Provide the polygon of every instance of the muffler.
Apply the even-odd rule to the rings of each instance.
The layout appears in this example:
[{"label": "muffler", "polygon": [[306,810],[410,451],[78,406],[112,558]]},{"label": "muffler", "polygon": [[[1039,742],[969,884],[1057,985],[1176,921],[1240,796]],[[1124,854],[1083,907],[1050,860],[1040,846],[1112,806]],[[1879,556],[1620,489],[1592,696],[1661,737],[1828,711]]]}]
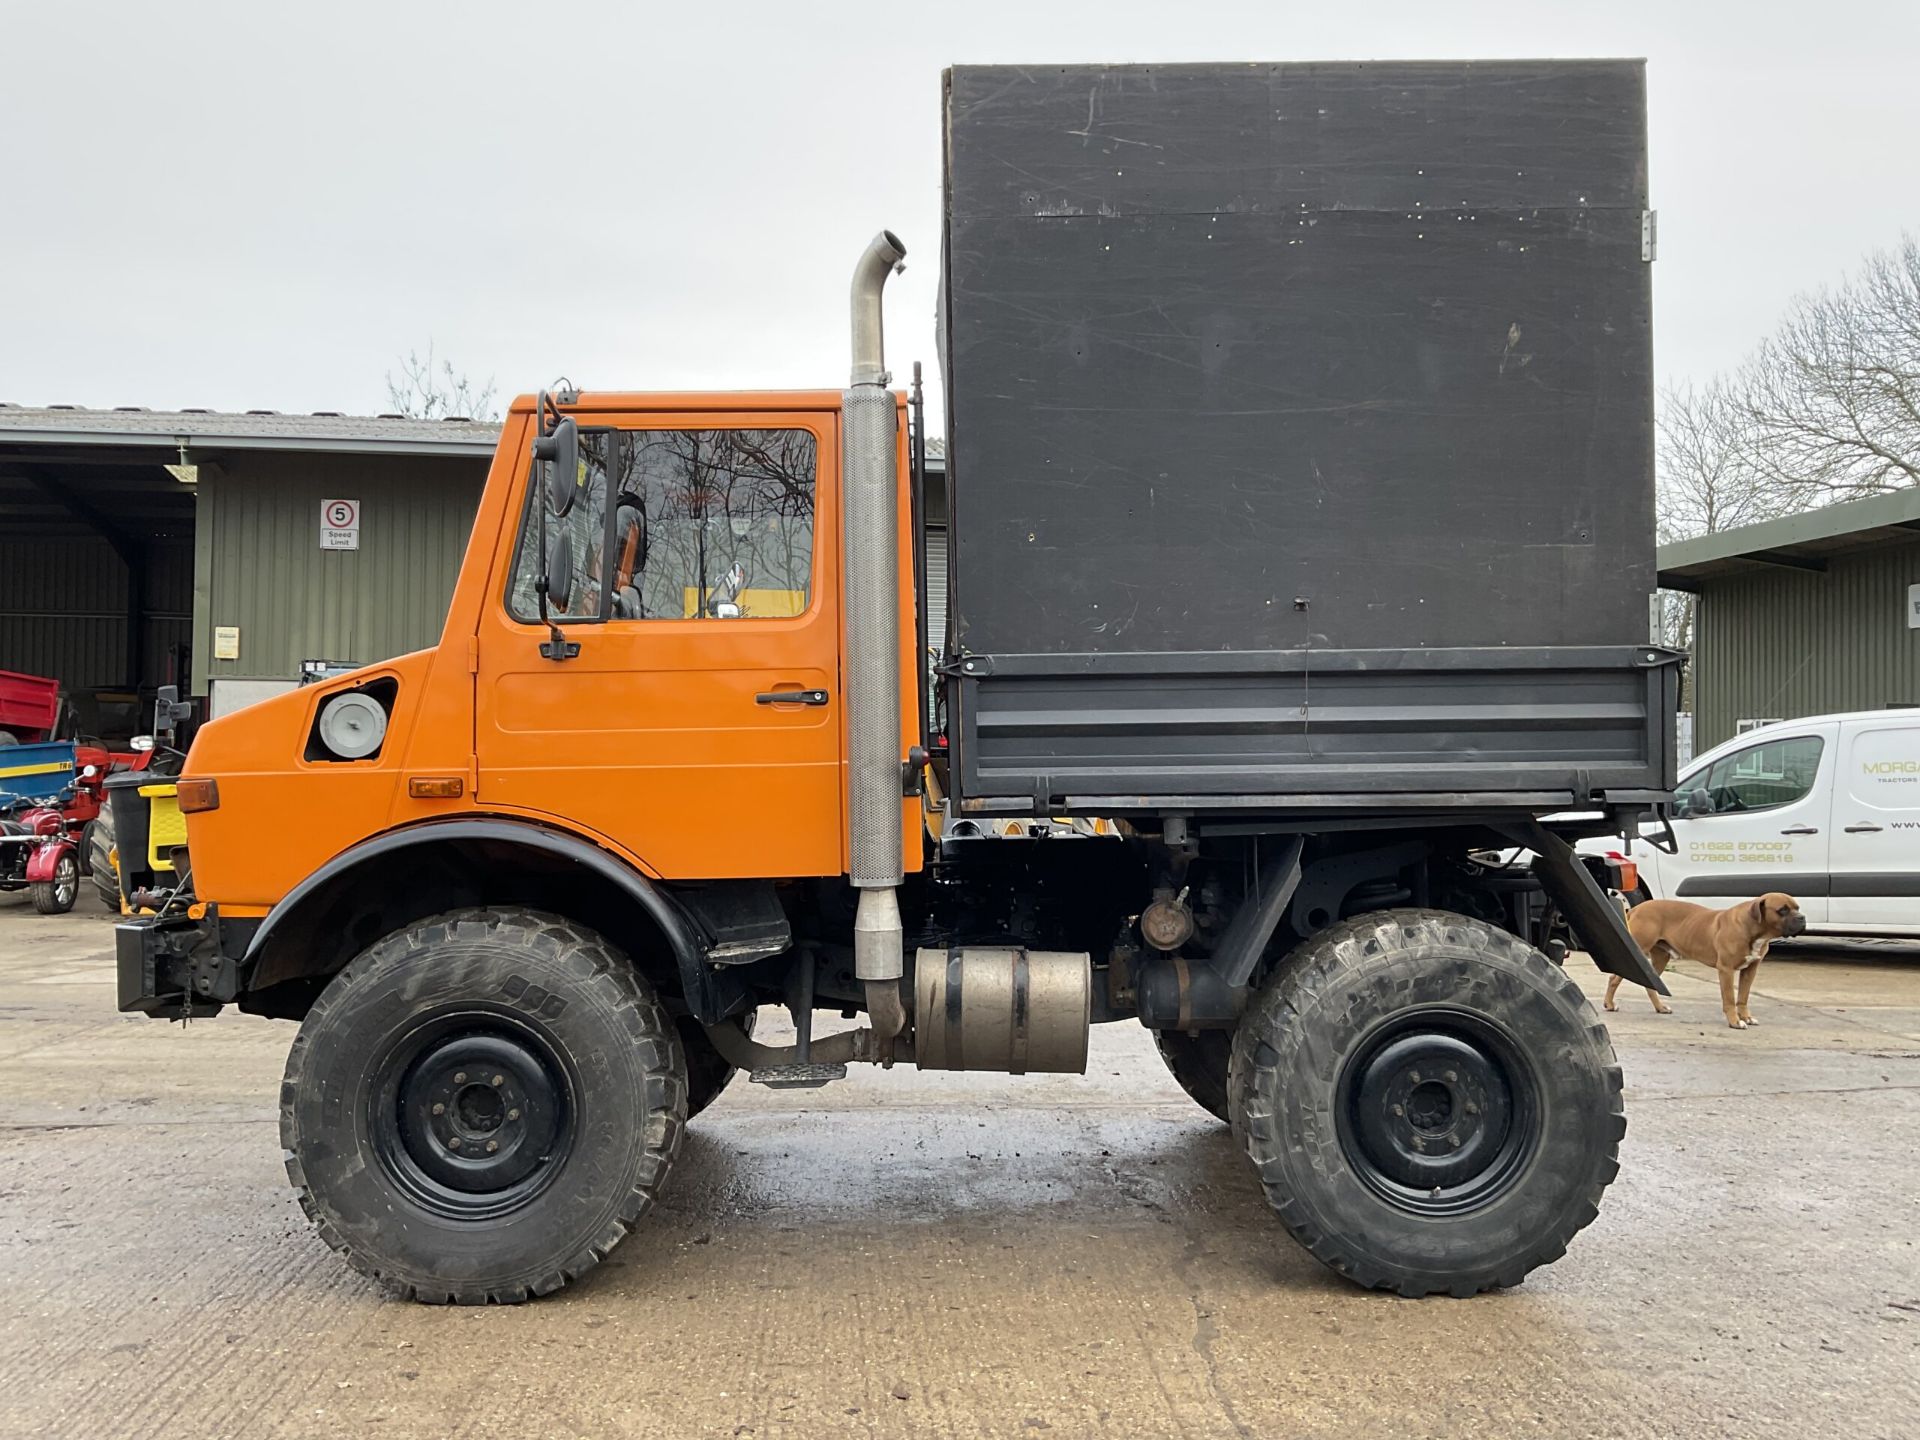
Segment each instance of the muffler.
[{"label": "muffler", "polygon": [[971,1070],[1018,1074],[1033,1072],[1085,1073],[1091,1021],[1091,960],[1086,952],[1046,952],[993,946],[917,950],[914,980],[914,1060],[922,1070]]}]

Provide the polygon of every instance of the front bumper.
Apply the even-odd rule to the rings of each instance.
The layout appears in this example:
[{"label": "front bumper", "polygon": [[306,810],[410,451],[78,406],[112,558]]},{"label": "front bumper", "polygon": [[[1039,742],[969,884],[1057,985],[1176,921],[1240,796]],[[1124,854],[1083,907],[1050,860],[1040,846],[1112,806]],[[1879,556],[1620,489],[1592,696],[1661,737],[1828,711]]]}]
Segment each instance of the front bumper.
[{"label": "front bumper", "polygon": [[236,957],[229,958],[225,938],[218,917],[211,911],[199,920],[142,916],[116,925],[116,961],[119,1011],[172,1019],[203,1018],[214,1015],[238,993]]}]

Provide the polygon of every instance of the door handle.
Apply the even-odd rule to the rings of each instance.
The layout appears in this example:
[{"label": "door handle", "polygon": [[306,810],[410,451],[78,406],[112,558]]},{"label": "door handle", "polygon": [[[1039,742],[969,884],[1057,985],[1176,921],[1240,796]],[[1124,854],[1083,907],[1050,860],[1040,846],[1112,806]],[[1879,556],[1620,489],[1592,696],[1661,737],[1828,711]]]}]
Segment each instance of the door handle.
[{"label": "door handle", "polygon": [[762,705],[799,705],[823,707],[829,704],[829,692],[822,689],[763,692],[756,695],[756,703]]},{"label": "door handle", "polygon": [[1861,833],[1878,833],[1882,831],[1883,826],[1870,822],[1861,822],[1844,827],[1844,833],[1856,834]]},{"label": "door handle", "polygon": [[1779,833],[1789,836],[1807,836],[1819,834],[1817,827],[1801,825],[1782,829]]}]

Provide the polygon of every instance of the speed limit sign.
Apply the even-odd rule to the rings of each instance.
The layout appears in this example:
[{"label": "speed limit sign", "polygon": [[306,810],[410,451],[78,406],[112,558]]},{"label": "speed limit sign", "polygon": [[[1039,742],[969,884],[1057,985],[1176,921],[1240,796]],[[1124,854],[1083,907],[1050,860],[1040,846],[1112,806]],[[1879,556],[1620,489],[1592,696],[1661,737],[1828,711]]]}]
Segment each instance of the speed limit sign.
[{"label": "speed limit sign", "polygon": [[357,550],[359,546],[360,524],[360,502],[352,499],[322,499],[321,507],[320,548],[332,550]]}]

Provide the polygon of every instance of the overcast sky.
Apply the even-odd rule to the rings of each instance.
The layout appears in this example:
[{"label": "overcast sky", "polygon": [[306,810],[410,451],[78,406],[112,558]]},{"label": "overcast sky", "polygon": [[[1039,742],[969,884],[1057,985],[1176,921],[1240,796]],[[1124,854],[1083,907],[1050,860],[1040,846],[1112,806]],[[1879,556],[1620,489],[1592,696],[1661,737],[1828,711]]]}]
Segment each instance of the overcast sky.
[{"label": "overcast sky", "polygon": [[889,357],[897,376],[917,357],[934,373],[932,315],[939,249],[939,72],[946,63],[1645,55],[1649,59],[1653,195],[1660,214],[1655,353],[1663,379],[1702,378],[1739,360],[1795,292],[1837,279],[1865,252],[1920,228],[1920,2],[1733,3],[1729,0],[1590,3],[1180,3],[835,5],[449,4],[0,3],[0,401],[372,412],[387,408],[383,375],[426,344],[507,397],[565,374],[588,388],[839,387],[846,375],[845,285],[858,250],[884,224],[909,244],[909,270],[889,292]]}]

